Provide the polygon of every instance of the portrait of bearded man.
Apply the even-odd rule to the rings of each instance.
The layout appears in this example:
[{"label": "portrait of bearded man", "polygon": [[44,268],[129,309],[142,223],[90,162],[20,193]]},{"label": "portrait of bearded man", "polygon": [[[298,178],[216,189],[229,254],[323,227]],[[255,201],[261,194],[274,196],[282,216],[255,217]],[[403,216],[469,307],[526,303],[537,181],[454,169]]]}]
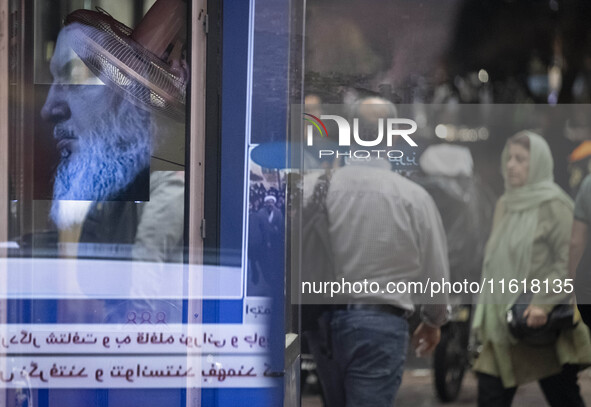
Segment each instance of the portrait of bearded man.
[{"label": "portrait of bearded man", "polygon": [[[182,0],[158,0],[136,26],[142,35],[132,36],[133,31],[105,11],[76,10],[65,16],[58,36],[47,37],[47,44],[56,45],[48,67],[53,79],[50,87],[40,86],[35,89],[39,103],[45,99],[37,116],[35,141],[47,147],[40,159],[48,170],[44,180],[47,187],[38,211],[41,220],[32,233],[18,237],[25,256],[47,257],[59,272],[51,279],[67,293],[31,306],[31,320],[62,324],[178,324],[183,322],[183,311],[178,270],[182,268],[185,242],[184,100],[187,78],[175,75],[175,68],[187,76],[188,68],[184,60],[184,42],[180,40],[187,26],[173,23],[186,20],[186,2]],[[178,389],[161,389],[150,394],[123,389],[50,388],[46,393],[51,405],[101,405],[118,406],[139,405],[145,406],[180,405],[182,396]],[[153,36],[162,41],[166,51],[156,53],[144,45]],[[164,40],[153,19],[170,27],[171,37]],[[174,82],[176,93],[166,86],[168,77]],[[174,293],[163,299],[162,290]],[[36,84],[45,85],[48,81],[40,80]],[[126,8],[113,6],[115,12]]]},{"label": "portrait of bearded man", "polygon": [[[53,138],[60,157],[55,175],[50,218],[60,231],[79,228],[75,238],[77,244],[91,244],[102,243],[122,246],[116,250],[128,259],[155,261],[182,261],[184,174],[178,171],[150,171],[151,158],[158,146],[157,136],[161,143],[168,141],[163,135],[169,135],[175,121],[157,115],[148,108],[132,102],[114,87],[98,79],[73,50],[71,44],[80,38],[88,28],[77,22],[66,25],[60,32],[50,66],[53,82],[41,111],[42,119],[53,125]],[[92,251],[96,246],[86,246]],[[76,254],[82,253],[79,247]]]},{"label": "portrait of bearded man", "polygon": [[[130,260],[137,262],[182,263],[184,250],[184,209],[185,183],[184,162],[180,161],[165,165],[158,163],[159,147],[173,142],[178,144],[177,149],[182,151],[184,132],[183,116],[173,116],[139,100],[142,88],[130,86],[128,81],[124,90],[103,75],[103,69],[110,73],[118,61],[106,62],[97,70],[93,58],[101,58],[101,48],[92,48],[91,58],[79,44],[95,43],[96,37],[106,34],[92,24],[99,17],[115,26],[120,23],[101,12],[78,10],[69,15],[59,33],[49,67],[53,80],[40,113],[42,119],[52,127],[51,136],[60,157],[54,175],[51,206],[49,216],[57,231],[54,235],[57,242],[56,253],[58,257],[118,260]],[[152,300],[170,277],[155,267],[142,267],[140,273],[127,273],[117,281],[118,289],[129,292],[132,301],[86,300],[83,305],[64,303],[58,306],[61,319],[73,322],[108,322],[125,323],[131,314],[166,315],[167,322],[181,322],[180,302]],[[83,293],[93,289],[100,277],[79,270],[77,284]],[[188,65],[176,62],[187,76]],[[116,78],[122,79],[124,72],[117,72]],[[130,262],[129,268],[140,270]],[[148,76],[142,80],[149,85]],[[105,53],[113,52],[105,47]],[[154,98],[160,95],[149,94]]]},{"label": "portrait of bearded man", "polygon": [[[41,112],[43,119],[54,124],[53,135],[61,158],[55,177],[51,218],[59,228],[67,228],[78,221],[90,201],[147,200],[149,168],[153,147],[154,126],[149,112],[134,105],[107,86],[98,84],[79,84],[89,82],[100,83],[71,49],[68,43],[70,37],[77,34],[78,26],[74,24],[63,28],[59,35],[50,67],[54,80]],[[80,204],[64,204],[64,201],[87,201]]]}]

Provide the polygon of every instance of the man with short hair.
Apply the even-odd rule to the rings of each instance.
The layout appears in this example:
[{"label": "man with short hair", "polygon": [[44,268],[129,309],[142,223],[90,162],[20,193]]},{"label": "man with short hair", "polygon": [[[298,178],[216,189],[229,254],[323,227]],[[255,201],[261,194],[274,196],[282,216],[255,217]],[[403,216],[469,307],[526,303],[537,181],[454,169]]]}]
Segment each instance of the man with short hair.
[{"label": "man with short hair", "polygon": [[[329,233],[337,281],[378,283],[380,288],[377,292],[362,292],[345,296],[349,303],[334,306],[321,317],[319,335],[312,334],[311,347],[318,363],[318,370],[328,407],[391,406],[401,382],[408,340],[408,318],[415,309],[410,292],[388,292],[389,283],[401,283],[449,280],[446,239],[440,216],[432,199],[422,187],[393,172],[388,159],[373,157],[369,159],[347,158],[345,166],[336,170],[331,178],[326,201],[329,224]],[[435,348],[440,338],[440,326],[447,321],[447,296],[443,296],[433,303],[423,303],[420,307],[421,322],[413,334],[412,341],[419,354],[427,354]],[[359,135],[366,140],[375,139],[378,118],[395,117],[396,111],[393,104],[377,97],[360,101],[354,106],[353,117],[359,118]]]}]

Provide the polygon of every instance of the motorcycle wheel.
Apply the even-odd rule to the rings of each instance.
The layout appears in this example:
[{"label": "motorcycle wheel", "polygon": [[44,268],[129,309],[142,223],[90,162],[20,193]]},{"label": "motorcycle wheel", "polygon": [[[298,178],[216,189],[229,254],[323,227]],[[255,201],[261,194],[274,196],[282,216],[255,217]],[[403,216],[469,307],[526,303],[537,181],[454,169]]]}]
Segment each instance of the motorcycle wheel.
[{"label": "motorcycle wheel", "polygon": [[457,323],[451,322],[442,332],[441,340],[435,350],[433,366],[434,370],[434,379],[437,396],[443,402],[450,402],[456,400],[458,396],[467,366],[467,357],[468,352],[466,339],[469,334],[469,326],[464,323]]}]

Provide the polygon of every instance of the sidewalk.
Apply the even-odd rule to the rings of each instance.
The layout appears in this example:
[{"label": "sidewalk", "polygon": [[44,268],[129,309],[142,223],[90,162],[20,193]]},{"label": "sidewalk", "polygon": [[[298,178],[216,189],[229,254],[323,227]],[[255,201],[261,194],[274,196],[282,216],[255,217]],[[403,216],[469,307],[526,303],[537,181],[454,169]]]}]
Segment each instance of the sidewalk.
[{"label": "sidewalk", "polygon": [[[405,371],[402,384],[396,400],[395,407],[427,407],[436,406],[457,407],[476,406],[477,390],[476,376],[470,372],[465,377],[458,400],[452,403],[442,403],[437,399],[432,381],[431,370],[427,369],[415,369]],[[531,383],[518,389],[513,405],[521,407],[539,407],[548,406],[537,383]],[[579,374],[579,382],[586,404],[591,406],[591,368]],[[302,398],[302,407],[322,407],[322,403],[319,397],[307,397]]]}]

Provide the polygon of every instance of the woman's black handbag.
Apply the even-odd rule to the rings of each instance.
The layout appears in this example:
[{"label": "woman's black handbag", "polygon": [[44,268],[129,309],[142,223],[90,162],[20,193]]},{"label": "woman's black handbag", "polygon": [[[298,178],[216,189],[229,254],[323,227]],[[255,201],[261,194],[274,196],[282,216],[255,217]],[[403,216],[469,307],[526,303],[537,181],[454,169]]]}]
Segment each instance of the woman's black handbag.
[{"label": "woman's black handbag", "polygon": [[574,321],[574,306],[571,304],[559,304],[555,306],[548,315],[547,323],[540,327],[534,328],[527,326],[527,318],[522,315],[530,304],[524,300],[522,295],[507,313],[507,321],[510,333],[513,337],[530,345],[537,346],[549,345],[555,343],[561,331],[573,329],[577,325]]}]

